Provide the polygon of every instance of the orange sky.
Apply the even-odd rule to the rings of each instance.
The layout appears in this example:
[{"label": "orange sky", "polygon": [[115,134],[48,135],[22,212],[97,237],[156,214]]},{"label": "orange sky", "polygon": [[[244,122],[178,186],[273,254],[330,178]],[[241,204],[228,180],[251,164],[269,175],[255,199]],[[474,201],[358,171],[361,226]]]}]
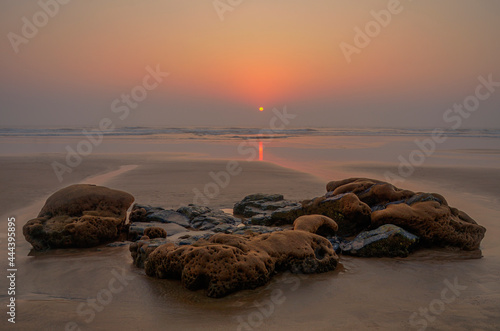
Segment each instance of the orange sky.
[{"label": "orange sky", "polygon": [[[500,80],[498,61],[500,50],[498,39],[500,6],[499,1],[401,1],[401,10],[380,33],[348,63],[339,46],[342,42],[354,44],[355,27],[363,28],[374,18],[369,12],[387,9],[388,1],[350,1],[246,0],[232,10],[225,12],[221,21],[211,1],[108,0],[104,1],[74,1],[60,7],[58,13],[26,44],[21,44],[17,55],[7,37],[2,40],[1,80],[2,124],[9,125],[59,125],[92,124],[109,111],[109,104],[120,94],[128,91],[142,80],[146,66],[159,66],[172,74],[140,104],[141,116],[127,119],[130,123],[168,125],[258,125],[259,105],[269,109],[285,105],[303,115],[302,125],[337,126],[395,126],[432,125],[447,107],[462,100],[477,84],[477,75],[496,73]],[[30,18],[41,9],[35,2],[0,3],[1,29],[5,36],[10,32],[21,34],[23,16]],[[499,96],[488,101],[481,116],[471,120],[470,125],[487,125],[498,119]],[[380,121],[380,114],[393,114],[394,122]],[[428,116],[427,120],[420,118],[422,112]]]}]

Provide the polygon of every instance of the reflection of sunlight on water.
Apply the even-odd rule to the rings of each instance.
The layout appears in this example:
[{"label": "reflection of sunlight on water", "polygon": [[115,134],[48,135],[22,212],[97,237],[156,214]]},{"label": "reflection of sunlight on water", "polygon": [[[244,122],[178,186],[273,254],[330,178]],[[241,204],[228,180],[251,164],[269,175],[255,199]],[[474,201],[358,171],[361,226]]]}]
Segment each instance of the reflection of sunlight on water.
[{"label": "reflection of sunlight on water", "polygon": [[259,141],[259,161],[263,161],[263,142],[261,141]]}]

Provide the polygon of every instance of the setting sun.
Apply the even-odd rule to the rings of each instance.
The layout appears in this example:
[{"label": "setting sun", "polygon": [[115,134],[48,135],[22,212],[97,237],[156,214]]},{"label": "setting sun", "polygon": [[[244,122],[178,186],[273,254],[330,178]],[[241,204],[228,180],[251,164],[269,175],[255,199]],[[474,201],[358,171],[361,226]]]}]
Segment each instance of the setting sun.
[{"label": "setting sun", "polygon": [[258,109],[262,112],[264,109],[265,108],[261,107]]}]

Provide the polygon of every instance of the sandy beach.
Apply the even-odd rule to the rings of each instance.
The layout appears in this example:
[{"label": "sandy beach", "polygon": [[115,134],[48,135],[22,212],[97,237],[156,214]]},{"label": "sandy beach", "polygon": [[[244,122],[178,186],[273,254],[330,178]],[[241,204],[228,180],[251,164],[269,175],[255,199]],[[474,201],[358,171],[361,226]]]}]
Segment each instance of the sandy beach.
[{"label": "sandy beach", "polygon": [[[213,180],[209,173],[223,171],[230,160],[193,158],[174,154],[143,153],[122,155],[92,155],[60,184],[55,178],[49,163],[62,157],[51,155],[1,157],[2,181],[7,188],[0,195],[3,227],[7,217],[17,217],[18,304],[16,329],[61,330],[77,326],[83,330],[135,329],[140,330],[281,330],[379,329],[384,330],[419,329],[425,325],[427,329],[480,330],[494,330],[500,328],[500,253],[498,213],[498,170],[490,168],[424,167],[400,186],[416,190],[434,191],[443,194],[451,205],[464,210],[488,230],[482,244],[483,258],[477,259],[457,251],[443,250],[423,250],[407,258],[358,258],[341,256],[341,264],[335,271],[316,275],[280,274],[264,287],[239,292],[220,299],[207,298],[202,291],[192,292],[183,288],[179,281],[154,279],[145,275],[143,270],[134,267],[127,247],[99,247],[84,249],[53,250],[30,255],[31,246],[21,236],[22,225],[37,214],[47,197],[59,188],[78,182],[99,184],[131,193],[139,203],[174,208],[194,202],[194,189],[203,190],[205,185]],[[237,160],[243,170],[209,202],[210,206],[228,209],[248,193],[279,193],[290,199],[298,200],[324,195],[326,180],[314,174],[302,172],[270,163]],[[322,163],[317,169],[331,169],[332,174],[338,173],[379,178],[389,167],[353,163]],[[113,296],[105,307],[90,311],[81,309],[81,303],[95,297],[112,279],[118,277],[124,288]],[[451,283],[457,285],[456,298],[426,320],[419,313],[421,309],[438,309],[442,290]],[[274,289],[282,289],[285,299],[278,305],[266,306]],[[267,307],[263,314],[258,308]],[[3,275],[2,286],[7,286]],[[6,245],[2,237],[2,249]]]}]

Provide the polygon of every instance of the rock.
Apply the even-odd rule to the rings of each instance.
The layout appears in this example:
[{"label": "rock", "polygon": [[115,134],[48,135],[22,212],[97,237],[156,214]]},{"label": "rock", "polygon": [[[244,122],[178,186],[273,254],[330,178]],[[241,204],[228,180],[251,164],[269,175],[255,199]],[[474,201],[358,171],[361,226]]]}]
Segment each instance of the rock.
[{"label": "rock", "polygon": [[299,230],[308,232],[320,235],[325,237],[330,236],[334,236],[338,230],[338,225],[331,218],[321,215],[305,215],[299,217],[293,222],[294,230]]},{"label": "rock", "polygon": [[240,235],[256,234],[269,233],[279,231],[283,231],[283,229],[279,227],[260,226],[258,225],[243,225],[237,227],[233,230],[233,234],[242,234]]},{"label": "rock", "polygon": [[131,223],[129,229],[129,240],[134,241],[138,240],[144,234],[146,229],[152,227],[157,227],[161,228],[167,232],[167,236],[171,236],[186,231],[186,228],[174,223],[144,222],[140,222],[136,223]]},{"label": "rock", "polygon": [[148,220],[146,220],[147,215],[152,213],[155,212],[164,210],[164,208],[158,207],[153,207],[149,205],[142,205],[137,203],[133,205],[131,212],[129,216],[129,221],[132,222],[148,222]]},{"label": "rock", "polygon": [[148,222],[174,223],[184,227],[189,227],[190,225],[188,218],[182,214],[172,210],[158,210],[147,214],[146,219],[147,223]]},{"label": "rock", "polygon": [[172,210],[166,210],[160,207],[154,207],[147,205],[134,204],[131,212],[129,218],[130,222],[135,223],[146,222],[173,223],[177,224],[186,228],[190,226],[189,222],[189,218],[183,214]]},{"label": "rock", "polygon": [[190,204],[187,206],[183,206],[178,209],[177,208],[177,212],[182,214],[188,218],[189,220],[193,220],[194,218],[203,214],[211,212],[212,210],[211,208],[204,206]]},{"label": "rock", "polygon": [[[242,225],[241,219],[237,218],[232,215],[219,210],[214,210],[208,207],[191,204],[187,206],[182,206],[175,211],[146,205],[135,204],[132,214],[136,215],[135,220],[140,220],[140,222],[135,222],[130,225],[129,239],[135,241],[140,239],[147,227],[155,226],[163,229],[167,232],[168,236],[177,234],[181,232],[185,233],[187,228],[196,230],[193,233],[204,232],[204,236],[191,235],[181,240],[173,239],[168,242],[170,242],[182,245],[186,244],[190,244],[202,237],[209,238],[205,235],[208,231],[212,235],[215,233],[233,233],[236,229],[236,227]],[[173,222],[171,223],[159,223],[161,222]]]},{"label": "rock", "polygon": [[343,238],[338,236],[334,236],[329,238],[328,239],[332,245],[333,248],[336,254],[341,254],[342,252],[341,246],[342,248],[343,246],[344,245],[349,244],[349,241],[348,241]]},{"label": "rock", "polygon": [[31,243],[36,251],[51,248],[88,247],[95,246],[118,239],[121,233],[126,230],[125,222],[127,210],[134,200],[133,196],[125,192],[111,189],[105,187],[86,184],[79,184],[69,186],[58,191],[48,198],[37,218],[28,221],[23,228],[23,233],[27,241]]},{"label": "rock", "polygon": [[238,202],[234,205],[233,212],[236,215],[240,215],[246,217],[251,217],[255,215],[262,214],[271,214],[273,211],[290,206],[295,206],[298,204],[292,201],[284,200],[283,195],[277,194],[263,194],[259,193],[246,196],[242,201]]},{"label": "rock", "polygon": [[174,245],[173,243],[169,243],[166,239],[162,238],[158,238],[152,239],[141,240],[131,243],[129,247],[129,252],[130,250],[134,265],[140,268],[144,268],[144,263],[150,253],[160,246],[168,243]]},{"label": "rock", "polygon": [[228,294],[239,290],[256,288],[267,283],[276,272],[288,270],[297,273],[315,273],[324,272],[335,269],[338,259],[329,241],[320,236],[303,231],[290,231],[285,231],[259,235],[250,237],[237,235],[217,234],[206,240],[199,240],[196,244],[177,247],[173,244],[164,244],[154,249],[144,243],[134,243],[130,248],[135,263],[140,265],[140,261],[144,261],[145,270],[147,275],[160,278],[180,279],[185,287],[191,290],[206,288],[208,297],[222,297]]},{"label": "rock", "polygon": [[273,223],[270,214],[258,214],[256,215],[252,216],[250,220],[251,224],[258,225],[270,225]]},{"label": "rock", "polygon": [[158,207],[154,207],[150,205],[145,205],[137,203],[136,202],[133,206],[132,210],[137,209],[144,209],[148,212],[151,212],[159,210],[164,210],[164,208]]},{"label": "rock", "polygon": [[265,224],[268,225],[292,224],[293,224],[294,220],[299,217],[305,214],[301,204],[295,203],[286,207],[280,208],[276,210],[271,213],[271,224]]},{"label": "rock", "polygon": [[161,238],[165,238],[167,237],[167,233],[163,228],[159,227],[151,226],[153,227],[149,227],[144,230],[144,235],[150,238],[150,239]]},{"label": "rock", "polygon": [[[344,195],[356,195],[360,201],[370,209],[370,220],[372,228],[387,224],[394,224],[418,236],[421,242],[429,245],[457,247],[466,250],[474,250],[479,249],[481,241],[484,237],[486,229],[478,224],[464,212],[449,206],[445,198],[437,193],[417,193],[407,190],[400,189],[388,183],[364,178],[352,178],[344,180],[331,182],[327,184],[328,193],[324,197],[335,197]],[[343,226],[335,217],[334,219],[339,225],[339,233]],[[353,200],[353,205],[361,205]]]},{"label": "rock", "polygon": [[330,194],[335,195],[347,193],[354,193],[359,199],[359,200],[371,206],[382,203],[385,203],[393,201],[397,201],[409,198],[415,194],[411,191],[403,190],[395,187],[391,184],[376,180],[364,178],[351,178],[340,181],[333,181],[327,184],[327,190]]},{"label": "rock", "polygon": [[118,241],[120,242],[115,242],[107,244],[106,247],[121,247],[130,245],[133,242],[129,241]]},{"label": "rock", "polygon": [[359,199],[354,193],[331,194],[329,191],[325,196],[316,198],[310,201],[303,201],[303,209],[305,214],[318,214],[326,216],[334,220],[339,226],[338,234],[342,236],[352,236],[358,234],[369,226],[371,222],[371,210],[369,206],[361,201]]},{"label": "rock", "polygon": [[245,217],[251,217],[257,215],[263,215],[264,210],[254,206],[246,206],[241,213],[238,213],[238,215],[241,215]]},{"label": "rock", "polygon": [[228,224],[220,224],[211,229],[211,230],[216,233],[229,233],[227,234],[233,233],[234,230],[236,230],[236,227],[232,225]]},{"label": "rock", "polygon": [[375,226],[386,224],[394,224],[403,228],[415,234],[421,238],[424,243],[439,246],[452,246],[467,250],[474,250],[479,249],[480,242],[484,237],[486,229],[478,224],[465,213],[454,208],[450,208],[444,200],[443,203],[431,200],[429,201],[419,201],[409,205],[405,203],[389,205],[385,209],[376,211],[372,213],[372,224]]},{"label": "rock", "polygon": [[143,208],[136,208],[136,205],[134,205],[132,210],[130,214],[129,215],[129,221],[132,222],[141,222],[145,221],[145,220],[147,213],[145,209]]},{"label": "rock", "polygon": [[158,247],[165,244],[169,244],[175,247],[187,245],[191,245],[201,239],[207,240],[216,233],[209,231],[186,231],[184,232],[175,234],[166,238],[156,238],[152,239],[146,236],[135,242],[131,243],[129,249],[134,262],[133,262],[137,267],[144,268],[144,262],[149,254]]},{"label": "rock", "polygon": [[192,244],[199,240],[200,239],[207,239],[214,235],[216,233],[212,231],[185,231],[171,236],[167,236],[166,240],[164,241],[167,243],[172,243],[176,245],[181,245]]},{"label": "rock", "polygon": [[235,217],[220,210],[214,210],[202,214],[192,219],[190,222],[191,227],[195,229],[202,230],[209,230],[221,224],[225,224],[229,225],[234,226],[241,224],[241,220]]},{"label": "rock", "polygon": [[419,238],[401,228],[391,224],[388,224],[371,231],[362,232],[351,241],[343,241],[333,240],[332,245],[338,243],[343,254],[353,255],[363,257],[406,257],[416,248]]},{"label": "rock", "polygon": [[254,194],[246,196],[243,200],[235,204],[232,212],[236,215],[241,215],[247,217],[253,216],[253,214],[249,214],[245,215],[246,209],[248,207],[254,207],[263,210],[261,207],[263,203],[282,201],[283,199],[283,195],[277,194],[265,194],[257,193],[259,194]]},{"label": "rock", "polygon": [[264,225],[269,226],[273,225],[290,224],[298,217],[304,214],[302,208],[302,204],[292,201],[284,200],[283,195],[275,194],[259,194],[261,193],[247,196],[241,201],[235,204],[233,211],[235,215],[241,215],[248,218],[251,218],[250,222],[255,225]]}]

